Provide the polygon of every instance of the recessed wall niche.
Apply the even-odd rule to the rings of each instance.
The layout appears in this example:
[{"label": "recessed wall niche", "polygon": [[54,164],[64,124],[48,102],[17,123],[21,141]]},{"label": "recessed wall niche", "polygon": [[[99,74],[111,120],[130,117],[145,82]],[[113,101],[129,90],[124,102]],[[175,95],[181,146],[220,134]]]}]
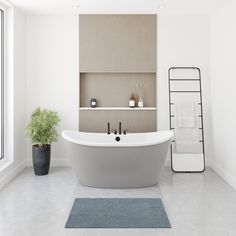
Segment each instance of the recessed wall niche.
[{"label": "recessed wall niche", "polygon": [[133,93],[137,98],[137,91],[136,84],[142,84],[145,86],[143,95],[144,99],[144,107],[156,107],[156,98],[155,94],[156,86],[156,73],[81,73],[80,78],[80,107],[90,107],[90,98],[97,98],[97,107],[128,107],[128,101]]},{"label": "recessed wall niche", "polygon": [[[156,15],[80,15],[79,20],[80,30],[79,34],[80,40],[79,44],[80,50],[80,101],[79,124],[79,130],[85,132],[106,132],[107,122],[110,122],[112,128],[117,129],[118,122],[122,122],[123,128],[128,129],[128,132],[149,132],[156,131]],[[137,84],[144,84],[144,92],[143,96],[144,104],[144,108],[128,108],[128,102],[132,93],[137,97]],[[90,108],[90,102],[91,98],[97,98],[97,108]]]}]

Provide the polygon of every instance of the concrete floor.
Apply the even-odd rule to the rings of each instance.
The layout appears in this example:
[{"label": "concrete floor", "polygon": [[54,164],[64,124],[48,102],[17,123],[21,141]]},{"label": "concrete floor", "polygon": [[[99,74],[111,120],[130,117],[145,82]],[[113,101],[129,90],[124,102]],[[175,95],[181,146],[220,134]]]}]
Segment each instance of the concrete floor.
[{"label": "concrete floor", "polygon": [[[58,236],[72,235],[85,236],[165,236],[236,236],[236,192],[215,173],[211,169],[207,169],[206,172],[199,174],[173,174],[169,168],[165,168],[162,173],[161,179],[158,185],[148,188],[121,190],[97,189],[80,186],[71,169],[72,168],[51,168],[49,176],[34,176],[32,168],[27,168],[8,185],[0,191],[0,235],[3,236],[49,236],[53,235]],[[172,226],[172,229],[65,229],[64,227],[75,197],[161,197]]]}]

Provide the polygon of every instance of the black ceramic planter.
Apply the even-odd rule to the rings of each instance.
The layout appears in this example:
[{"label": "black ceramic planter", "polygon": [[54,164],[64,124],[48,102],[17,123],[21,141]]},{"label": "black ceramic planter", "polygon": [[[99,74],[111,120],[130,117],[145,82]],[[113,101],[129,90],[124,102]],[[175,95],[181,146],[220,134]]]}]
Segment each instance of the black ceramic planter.
[{"label": "black ceramic planter", "polygon": [[33,145],[32,147],[33,161],[34,171],[35,175],[47,175],[49,171],[50,165],[50,160],[51,146],[49,145],[45,145],[47,146],[40,147],[37,145]]}]

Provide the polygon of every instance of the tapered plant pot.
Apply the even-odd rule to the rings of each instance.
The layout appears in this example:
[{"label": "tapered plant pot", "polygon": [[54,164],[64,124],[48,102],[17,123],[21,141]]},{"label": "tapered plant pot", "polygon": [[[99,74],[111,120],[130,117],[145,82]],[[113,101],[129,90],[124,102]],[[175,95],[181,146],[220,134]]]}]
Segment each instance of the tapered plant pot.
[{"label": "tapered plant pot", "polygon": [[34,171],[35,175],[47,175],[49,171],[50,165],[50,161],[51,145],[47,145],[40,147],[37,145],[33,145],[32,147],[33,163]]}]

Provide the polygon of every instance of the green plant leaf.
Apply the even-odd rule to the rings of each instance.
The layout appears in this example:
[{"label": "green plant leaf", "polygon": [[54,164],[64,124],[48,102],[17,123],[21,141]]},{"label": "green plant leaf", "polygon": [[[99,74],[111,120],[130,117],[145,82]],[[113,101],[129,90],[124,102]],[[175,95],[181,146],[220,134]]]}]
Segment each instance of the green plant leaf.
[{"label": "green plant leaf", "polygon": [[60,121],[60,119],[57,112],[50,110],[46,109],[36,108],[33,112],[31,116],[31,120],[29,124],[27,125],[26,130],[26,135],[30,138],[33,145],[37,145],[42,146],[50,144],[53,142],[57,141],[58,134],[56,128],[56,127]]}]

